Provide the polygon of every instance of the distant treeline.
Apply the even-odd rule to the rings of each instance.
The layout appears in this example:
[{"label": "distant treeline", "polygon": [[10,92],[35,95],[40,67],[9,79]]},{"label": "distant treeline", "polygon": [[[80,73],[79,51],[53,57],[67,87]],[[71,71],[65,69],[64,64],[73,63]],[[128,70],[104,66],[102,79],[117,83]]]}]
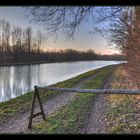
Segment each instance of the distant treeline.
[{"label": "distant treeline", "polygon": [[36,61],[40,61],[43,59],[42,54],[44,54],[43,49],[43,43],[45,40],[45,34],[43,33],[39,30],[35,33],[34,34],[31,27],[24,28],[24,29],[18,26],[11,26],[9,22],[4,20],[0,20],[0,63],[10,63],[25,62]]},{"label": "distant treeline", "polygon": [[90,49],[86,51],[79,51],[72,49],[65,49],[67,50],[53,51],[49,51],[44,54],[46,60],[53,62],[54,62],[58,61],[56,62],[69,61],[77,61],[92,60],[123,60],[123,56],[121,55],[116,54],[112,55],[101,55],[94,52],[94,50]]},{"label": "distant treeline", "polygon": [[54,62],[73,61],[92,60],[119,60],[123,58],[122,56],[118,55],[100,55],[95,53],[94,50],[83,51],[79,51],[71,49],[56,51],[44,51],[43,47],[43,43],[45,39],[45,34],[38,30],[35,35],[30,27],[23,29],[21,27],[15,26],[11,26],[9,22],[4,20],[0,20],[0,63],[13,63],[32,62],[41,62],[39,61]]}]

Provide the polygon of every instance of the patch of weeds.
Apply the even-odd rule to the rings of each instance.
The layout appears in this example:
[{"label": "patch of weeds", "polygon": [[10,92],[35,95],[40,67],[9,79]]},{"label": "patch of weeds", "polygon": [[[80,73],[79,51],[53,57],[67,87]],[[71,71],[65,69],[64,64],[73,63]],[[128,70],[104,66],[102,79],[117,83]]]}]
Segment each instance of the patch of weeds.
[{"label": "patch of weeds", "polygon": [[121,124],[115,125],[110,128],[109,131],[110,134],[122,134],[124,129],[126,125],[123,123]]},{"label": "patch of weeds", "polygon": [[[137,101],[136,95],[119,95],[115,94],[117,95],[110,95],[109,94],[108,99],[110,103],[110,108],[108,112],[107,113],[107,119],[109,124],[108,129],[108,133],[114,134],[120,134],[131,133],[129,134],[136,133],[140,133],[140,125],[138,117],[139,115],[135,112],[139,112],[135,110],[137,109],[136,108],[135,105]],[[125,79],[123,73],[123,67],[121,66],[117,68],[113,76],[112,84],[112,88],[122,88],[121,85],[122,79]]]},{"label": "patch of weeds", "polygon": [[[95,96],[95,94],[85,93],[87,94],[80,94],[82,93],[78,94],[77,95],[76,99],[60,109],[56,112],[54,113],[50,116],[48,116],[46,121],[45,122],[41,122],[35,125],[32,131],[34,133],[78,133],[80,130],[84,128],[85,124],[85,120],[91,109],[93,100]],[[90,81],[91,82],[86,82],[85,86],[82,87],[85,88],[100,88],[104,80],[109,72],[111,67],[106,67],[100,71],[96,78]]]}]

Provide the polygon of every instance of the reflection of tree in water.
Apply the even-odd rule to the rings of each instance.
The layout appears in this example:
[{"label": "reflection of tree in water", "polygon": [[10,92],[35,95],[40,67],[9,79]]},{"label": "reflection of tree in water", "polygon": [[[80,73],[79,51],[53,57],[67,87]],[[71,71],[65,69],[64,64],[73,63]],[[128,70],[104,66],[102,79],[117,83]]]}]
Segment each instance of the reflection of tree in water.
[{"label": "reflection of tree in water", "polygon": [[39,64],[37,65],[31,65],[30,72],[30,78],[31,76],[30,81],[30,90],[32,90],[34,86],[39,84],[40,72],[39,74],[40,70],[40,65]]},{"label": "reflection of tree in water", "polygon": [[[31,90],[31,77],[32,79],[31,74],[32,72],[31,67],[33,66],[29,65],[25,65],[27,66],[21,66],[23,67],[20,66],[18,70],[17,68],[18,73],[19,74],[15,76],[19,76],[17,80],[16,78],[17,85],[16,83],[15,86],[18,85],[16,89],[17,89],[16,92],[19,96],[19,92],[21,94],[25,94],[23,93],[27,92]],[[20,82],[19,84],[17,83]]]},{"label": "reflection of tree in water", "polygon": [[3,99],[4,101],[9,99],[10,97],[11,99],[11,92],[10,81],[12,77],[11,76],[11,72],[13,72],[13,67],[10,68],[12,69],[10,69],[6,67],[1,67],[0,70],[1,75],[2,75],[0,79],[0,90],[1,96],[0,96],[2,101]]},{"label": "reflection of tree in water", "polygon": [[28,65],[24,66],[17,66],[15,69],[15,74],[14,78],[15,77],[13,85],[15,90],[12,92],[16,95],[14,96],[17,96],[21,95],[29,91],[33,88],[32,83],[32,78],[35,77],[36,77],[36,76],[33,69],[31,65]]},{"label": "reflection of tree in water", "polygon": [[4,100],[4,101],[14,97],[19,96],[26,92],[26,91],[30,89],[30,83],[31,85],[30,78],[31,80],[30,73],[31,73],[30,70],[30,66],[18,66],[14,67],[2,67],[0,71],[0,72],[2,75],[2,77],[0,79],[0,90],[1,88],[0,92],[1,94],[4,93],[4,94],[5,95],[0,97],[4,98],[0,100]]},{"label": "reflection of tree in water", "polygon": [[[26,66],[20,67],[19,78],[17,78],[22,80],[20,80],[21,82],[20,87],[16,88],[18,89],[17,93],[20,93],[22,90],[22,94],[27,92],[33,90],[34,85],[38,85],[40,75],[39,74],[39,65],[28,65]],[[16,80],[17,82],[17,86],[18,84],[18,80]]]},{"label": "reflection of tree in water", "polygon": [[21,95],[27,92],[32,90],[34,85],[38,85],[40,77],[39,73],[40,69],[40,65],[36,65],[30,66],[32,65],[27,65],[25,66],[4,67],[1,67],[0,70],[0,74],[2,75],[0,79],[0,101],[5,101],[11,98],[13,98]]},{"label": "reflection of tree in water", "polygon": [[27,80],[26,78],[27,82],[27,86],[28,90],[27,88],[28,91],[31,90],[31,65],[28,65],[27,68]]},{"label": "reflection of tree in water", "polygon": [[13,94],[14,97],[15,95],[15,97],[23,94],[24,89],[22,88],[24,88],[23,84],[23,80],[25,76],[26,77],[24,70],[21,66],[16,66],[14,70],[14,76],[13,74],[14,79],[12,84],[13,88],[13,91],[10,93]]}]

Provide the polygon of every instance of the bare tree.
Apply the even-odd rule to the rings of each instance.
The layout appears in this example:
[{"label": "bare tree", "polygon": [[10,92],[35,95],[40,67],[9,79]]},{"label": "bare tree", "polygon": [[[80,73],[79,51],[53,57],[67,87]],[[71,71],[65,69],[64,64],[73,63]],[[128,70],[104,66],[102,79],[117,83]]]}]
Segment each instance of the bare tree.
[{"label": "bare tree", "polygon": [[93,12],[93,7],[87,6],[89,7],[83,6],[78,7],[70,6],[58,6],[52,7],[54,6],[51,6],[47,7],[31,7],[27,8],[27,18],[30,19],[30,22],[34,22],[40,24],[42,24],[46,30],[46,31],[48,34],[48,36],[52,36],[57,35],[61,31],[67,34],[69,36],[67,37],[72,37],[74,34],[77,28],[79,28],[82,23],[87,22],[87,20],[91,17],[92,17]]},{"label": "bare tree", "polygon": [[8,61],[8,60],[10,57],[11,50],[10,45],[10,24],[11,23],[7,22],[5,24],[5,36],[6,46],[5,50],[6,49],[5,51],[7,56],[7,63]]},{"label": "bare tree", "polygon": [[2,38],[2,21],[0,21],[0,62],[2,62],[3,58],[3,51]]},{"label": "bare tree", "polygon": [[117,16],[115,20],[115,17],[111,25],[109,35],[109,41],[116,44],[116,47],[120,49],[124,55],[127,61],[126,69],[127,71],[131,76],[132,79],[133,77],[133,80],[137,85],[140,89],[140,68],[140,37],[139,39],[140,33],[140,7],[125,7]]},{"label": "bare tree", "polygon": [[[0,49],[1,51],[1,61],[3,62],[4,61],[8,61],[8,56],[10,52],[10,26],[9,22],[8,22],[3,19],[3,20],[0,21],[0,37],[1,41],[0,39],[1,45]],[[7,58],[6,56],[7,54]]]},{"label": "bare tree", "polygon": [[43,37],[42,39],[43,35],[42,37],[42,33],[39,29],[36,34],[37,46],[37,50],[38,56],[40,59],[40,54],[42,42]]},{"label": "bare tree", "polygon": [[28,53],[28,61],[32,60],[31,59],[31,54],[32,40],[32,30],[29,26],[28,29],[27,27],[25,31],[26,35],[26,42]]},{"label": "bare tree", "polygon": [[14,26],[12,30],[12,40],[13,54],[16,61],[20,60],[20,59],[22,55],[22,48],[23,50],[22,45],[22,29],[19,27]]}]

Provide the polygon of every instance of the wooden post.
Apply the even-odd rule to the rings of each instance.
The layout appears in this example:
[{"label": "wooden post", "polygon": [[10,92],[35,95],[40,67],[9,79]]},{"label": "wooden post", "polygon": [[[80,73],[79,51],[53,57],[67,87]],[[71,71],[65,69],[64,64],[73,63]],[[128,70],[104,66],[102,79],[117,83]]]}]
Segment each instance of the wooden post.
[{"label": "wooden post", "polygon": [[28,128],[31,129],[32,127],[32,122],[34,109],[35,100],[36,94],[36,86],[33,88],[35,89],[33,95],[31,107],[31,111],[29,119]]},{"label": "wooden post", "polygon": [[35,86],[36,93],[38,100],[41,112],[43,120],[45,120],[45,115],[42,104],[38,91],[37,86]]},{"label": "wooden post", "polygon": [[[39,95],[37,86],[35,86],[34,89],[33,98],[32,99],[31,110],[29,119],[28,128],[31,129],[32,128],[32,124],[33,118],[38,117],[36,116],[42,115],[44,121],[45,119],[45,115],[42,104],[41,100]],[[37,97],[39,104],[41,112],[39,112],[35,114],[32,113],[34,113],[34,109],[35,101],[36,97]]]}]

